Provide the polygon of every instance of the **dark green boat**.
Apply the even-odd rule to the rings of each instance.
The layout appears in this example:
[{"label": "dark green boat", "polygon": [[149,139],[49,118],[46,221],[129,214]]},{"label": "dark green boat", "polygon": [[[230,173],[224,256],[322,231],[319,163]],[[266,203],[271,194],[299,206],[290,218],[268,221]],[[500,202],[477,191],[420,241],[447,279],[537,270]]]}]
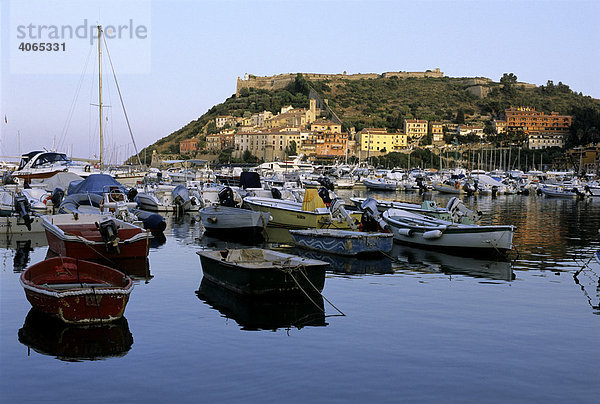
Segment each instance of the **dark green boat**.
[{"label": "dark green boat", "polygon": [[238,293],[249,295],[308,294],[320,293],[323,289],[325,280],[325,271],[329,264],[323,261],[315,260],[265,249],[253,248],[241,249],[203,250],[196,252],[200,257],[203,273],[205,278],[215,283]]}]

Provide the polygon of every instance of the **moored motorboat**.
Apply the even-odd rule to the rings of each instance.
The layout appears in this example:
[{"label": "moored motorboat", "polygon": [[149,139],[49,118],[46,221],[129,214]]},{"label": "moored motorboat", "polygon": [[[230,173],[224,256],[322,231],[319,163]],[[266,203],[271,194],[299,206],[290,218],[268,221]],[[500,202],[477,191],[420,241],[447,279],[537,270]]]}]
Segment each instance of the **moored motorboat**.
[{"label": "moored motorboat", "polygon": [[271,215],[267,212],[258,212],[241,208],[217,205],[211,205],[203,208],[198,212],[203,225],[207,233],[216,236],[225,236],[235,238],[261,235],[269,221]]},{"label": "moored motorboat", "polygon": [[397,186],[397,182],[395,181],[382,178],[376,179],[372,179],[364,178],[363,183],[368,189],[380,191],[396,191]]},{"label": "moored motorboat", "polygon": [[293,238],[296,245],[303,248],[330,253],[350,256],[365,255],[379,255],[383,253],[389,253],[393,245],[393,234],[389,233],[373,232],[364,232],[336,229],[310,229],[306,230],[291,230],[289,231]]},{"label": "moored motorboat", "polygon": [[[400,209],[415,213],[433,217],[457,223],[470,224],[474,223],[480,220],[482,213],[478,211],[474,211],[467,208],[461,200],[456,197],[451,197],[445,207],[439,207],[435,201],[431,200],[425,200],[420,205],[408,202],[385,200],[375,200],[379,212],[382,213],[391,208]],[[351,197],[350,201],[354,203],[357,208],[361,210],[364,203],[373,198]]]},{"label": "moored motorboat", "polygon": [[289,294],[320,293],[324,287],[325,273],[328,263],[319,260],[307,259],[298,256],[265,249],[254,248],[242,249],[204,250],[196,252],[200,257],[204,278],[238,293],[249,295],[266,295]]},{"label": "moored motorboat", "polygon": [[91,262],[68,257],[57,257],[47,259],[28,268],[21,274],[20,280],[28,300],[35,309],[56,316],[66,323],[90,323],[114,321],[122,317],[131,292],[133,288],[132,279],[121,272],[106,266]]},{"label": "moored motorboat", "polygon": [[50,249],[60,256],[67,256],[82,259],[114,259],[140,257],[147,257],[150,243],[151,233],[136,225],[104,214],[60,214],[43,216],[42,221]]},{"label": "moored motorboat", "polygon": [[512,243],[515,227],[511,225],[494,225],[458,224],[409,212],[401,209],[390,209],[383,214],[384,220],[388,223],[396,241],[423,247],[447,250],[451,252],[475,254],[483,252],[493,252],[501,254],[512,249]]},{"label": "moored motorboat", "polygon": [[341,200],[337,197],[331,202],[329,207],[326,206],[323,200],[318,194],[316,190],[309,189],[305,191],[303,202],[298,202],[273,198],[253,197],[248,197],[244,198],[244,203],[251,209],[255,211],[265,212],[269,212],[272,218],[268,226],[292,229],[325,228],[334,228],[349,229],[355,227],[360,218],[360,213],[350,213],[346,211]]}]

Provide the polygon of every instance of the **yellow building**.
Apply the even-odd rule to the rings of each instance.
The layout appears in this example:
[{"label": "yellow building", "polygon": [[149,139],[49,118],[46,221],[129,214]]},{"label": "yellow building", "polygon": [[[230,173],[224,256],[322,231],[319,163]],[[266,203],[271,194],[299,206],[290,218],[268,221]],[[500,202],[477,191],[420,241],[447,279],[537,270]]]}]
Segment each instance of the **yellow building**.
[{"label": "yellow building", "polygon": [[432,136],[432,143],[435,145],[441,145],[445,143],[443,137],[443,124],[440,122],[431,122],[429,125],[429,129]]},{"label": "yellow building", "polygon": [[402,150],[407,147],[407,135],[400,132],[392,133],[387,133],[386,128],[366,128],[358,133],[359,141],[359,149],[364,156],[366,151],[366,153],[375,152],[383,153]]},{"label": "yellow building", "polygon": [[408,136],[412,138],[420,138],[428,134],[428,120],[407,119],[409,120],[404,119],[404,133]]}]

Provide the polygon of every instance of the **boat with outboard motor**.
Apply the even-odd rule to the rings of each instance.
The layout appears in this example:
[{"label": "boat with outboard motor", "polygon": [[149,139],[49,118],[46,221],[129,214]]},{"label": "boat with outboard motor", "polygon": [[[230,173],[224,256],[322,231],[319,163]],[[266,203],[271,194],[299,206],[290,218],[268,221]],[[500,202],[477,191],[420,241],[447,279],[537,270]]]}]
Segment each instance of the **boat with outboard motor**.
[{"label": "boat with outboard motor", "polygon": [[515,227],[511,225],[493,225],[461,224],[434,218],[399,209],[390,209],[383,213],[383,219],[388,223],[396,241],[422,247],[446,250],[451,252],[473,254],[482,253],[497,253],[501,254],[512,249],[512,243]]},{"label": "boat with outboard motor", "polygon": [[[292,229],[329,228],[350,229],[360,221],[361,214],[358,212],[348,212],[344,207],[343,199],[335,197],[330,199],[328,190],[322,190],[310,189],[305,190],[303,202],[294,202],[296,201],[259,197],[248,197],[244,198],[244,204],[254,211],[270,213],[271,219],[268,226]],[[328,207],[323,198],[327,199]]]},{"label": "boat with outboard motor", "polygon": [[126,222],[106,214],[83,214],[76,213],[70,214],[47,215],[42,217],[42,225],[45,230],[49,246],[52,251],[61,256],[67,256],[82,259],[108,259],[112,260],[124,258],[147,257],[152,236],[150,231],[132,223]]},{"label": "boat with outboard motor", "polygon": [[[375,201],[379,212],[382,213],[390,209],[402,209],[411,212],[437,218],[455,223],[472,224],[478,222],[481,218],[482,212],[468,209],[460,199],[456,197],[451,197],[445,207],[446,208],[437,206],[436,202],[432,200],[425,200],[420,205],[408,202],[384,200],[376,199]],[[362,205],[368,200],[373,198],[351,197],[350,200],[357,208],[362,210]]]}]

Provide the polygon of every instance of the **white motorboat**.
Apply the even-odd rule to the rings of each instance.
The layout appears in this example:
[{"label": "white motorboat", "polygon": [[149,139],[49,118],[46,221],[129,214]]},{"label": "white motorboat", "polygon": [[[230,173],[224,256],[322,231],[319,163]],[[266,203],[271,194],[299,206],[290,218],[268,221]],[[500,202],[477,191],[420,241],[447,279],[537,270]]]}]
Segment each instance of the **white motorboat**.
[{"label": "white motorboat", "polygon": [[374,179],[364,178],[363,183],[368,189],[380,191],[396,191],[397,186],[397,182],[395,181],[383,178]]},{"label": "white motorboat", "polygon": [[460,224],[425,216],[399,209],[390,209],[383,214],[383,218],[388,224],[394,235],[394,239],[399,242],[423,247],[446,250],[453,252],[474,254],[484,252],[502,253],[512,249],[512,243],[515,227],[511,225],[492,225]]},{"label": "white motorboat", "polygon": [[[474,211],[467,208],[461,200],[456,197],[451,197],[445,208],[437,206],[436,202],[432,200],[423,201],[420,205],[408,202],[385,200],[375,200],[379,212],[383,213],[389,209],[400,209],[419,214],[429,216],[456,223],[468,224],[472,224],[480,220],[482,213],[478,211]],[[357,208],[361,210],[364,202],[373,198],[351,197],[350,200]]]},{"label": "white motorboat", "polygon": [[199,216],[208,235],[225,236],[233,239],[260,236],[265,229],[270,219],[270,214],[267,212],[260,212],[234,207],[215,205],[210,205],[199,210]]}]

